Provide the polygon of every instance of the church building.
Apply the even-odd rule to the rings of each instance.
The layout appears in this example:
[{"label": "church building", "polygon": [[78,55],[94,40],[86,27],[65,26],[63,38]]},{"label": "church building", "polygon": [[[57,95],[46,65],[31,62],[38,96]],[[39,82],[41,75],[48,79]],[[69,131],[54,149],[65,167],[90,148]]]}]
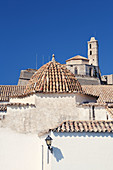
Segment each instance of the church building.
[{"label": "church building", "polygon": [[82,56],[78,55],[71,58],[67,60],[66,61],[66,66],[77,78],[81,84],[86,85],[96,85],[101,84],[100,74],[98,54],[98,41],[93,37],[92,36],[89,42],[88,40],[88,58],[86,58]]},{"label": "church building", "polygon": [[1,146],[0,163],[1,170],[26,170],[52,170],[63,169],[67,170],[71,167],[72,170],[78,169],[81,170],[85,169],[90,170],[101,170],[99,169],[107,170],[105,169],[112,170],[113,164],[113,121],[113,85],[101,85],[100,73],[98,61],[98,42],[93,36],[88,43],[88,59],[81,56],[76,56],[66,60],[66,64],[60,64],[54,54],[52,56],[52,60],[45,64],[37,70],[27,70],[26,73],[30,72],[28,80],[22,73],[19,81],[20,85],[8,86],[0,85],[0,130],[1,138],[0,142]]},{"label": "church building", "polygon": [[[91,37],[90,41],[88,41],[88,58],[78,55],[70,58],[66,60],[66,67],[76,76],[79,81],[81,85],[96,85],[101,84],[101,76],[99,67],[98,47],[98,41],[94,39],[96,38],[95,37]],[[21,70],[20,76],[19,78],[18,85],[27,85],[27,84],[31,77],[35,72],[37,70],[33,69],[28,69],[26,70]]]}]

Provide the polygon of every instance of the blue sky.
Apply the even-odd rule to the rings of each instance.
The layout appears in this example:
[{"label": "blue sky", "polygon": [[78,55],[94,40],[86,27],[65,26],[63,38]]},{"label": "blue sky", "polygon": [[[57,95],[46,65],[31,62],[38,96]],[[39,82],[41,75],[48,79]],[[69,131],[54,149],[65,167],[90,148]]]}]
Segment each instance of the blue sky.
[{"label": "blue sky", "polygon": [[91,36],[95,36],[99,43],[99,62],[102,75],[105,74],[113,74],[113,0],[97,0],[93,1],[89,0],[42,0],[5,0],[1,0],[0,3],[0,58],[1,62],[0,67],[0,85],[10,84],[9,85],[17,84],[20,72],[20,70],[30,68],[36,68],[36,53],[37,55],[37,64],[38,68],[42,66],[42,64],[48,62],[51,58],[53,52],[57,61],[61,63],[65,63],[65,60],[75,55],[79,54],[87,58],[87,43]]}]

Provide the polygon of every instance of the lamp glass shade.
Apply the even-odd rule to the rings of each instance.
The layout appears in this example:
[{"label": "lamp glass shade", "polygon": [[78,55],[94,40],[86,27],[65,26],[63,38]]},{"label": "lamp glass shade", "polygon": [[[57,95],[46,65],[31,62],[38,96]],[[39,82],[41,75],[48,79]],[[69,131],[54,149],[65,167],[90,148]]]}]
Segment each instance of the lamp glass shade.
[{"label": "lamp glass shade", "polygon": [[47,146],[51,146],[52,141],[53,139],[48,135],[46,139],[45,139]]},{"label": "lamp glass shade", "polygon": [[48,140],[46,142],[48,146],[51,146],[51,142],[52,141]]}]

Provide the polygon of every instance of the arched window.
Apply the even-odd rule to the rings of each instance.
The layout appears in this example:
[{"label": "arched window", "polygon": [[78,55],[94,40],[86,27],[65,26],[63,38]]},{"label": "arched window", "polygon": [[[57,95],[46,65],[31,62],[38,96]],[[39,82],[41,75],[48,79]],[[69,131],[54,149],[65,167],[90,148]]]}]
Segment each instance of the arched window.
[{"label": "arched window", "polygon": [[89,71],[89,75],[92,76],[93,76],[93,68],[90,68]]},{"label": "arched window", "polygon": [[90,55],[92,55],[92,51],[90,51]]},{"label": "arched window", "polygon": [[95,67],[94,70],[94,77],[97,77],[97,71]]},{"label": "arched window", "polygon": [[76,66],[75,69],[75,74],[78,74],[78,71]]},{"label": "arched window", "polygon": [[91,44],[89,44],[90,50],[91,48]]}]

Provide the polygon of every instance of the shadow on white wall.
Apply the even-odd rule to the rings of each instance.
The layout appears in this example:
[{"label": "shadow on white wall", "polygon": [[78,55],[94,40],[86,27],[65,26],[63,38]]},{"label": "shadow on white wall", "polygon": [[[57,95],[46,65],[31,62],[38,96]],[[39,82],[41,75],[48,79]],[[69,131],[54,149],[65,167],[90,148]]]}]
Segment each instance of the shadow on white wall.
[{"label": "shadow on white wall", "polygon": [[63,159],[64,159],[64,157],[60,149],[56,147],[53,147],[53,154],[56,159],[57,163],[58,162]]}]

